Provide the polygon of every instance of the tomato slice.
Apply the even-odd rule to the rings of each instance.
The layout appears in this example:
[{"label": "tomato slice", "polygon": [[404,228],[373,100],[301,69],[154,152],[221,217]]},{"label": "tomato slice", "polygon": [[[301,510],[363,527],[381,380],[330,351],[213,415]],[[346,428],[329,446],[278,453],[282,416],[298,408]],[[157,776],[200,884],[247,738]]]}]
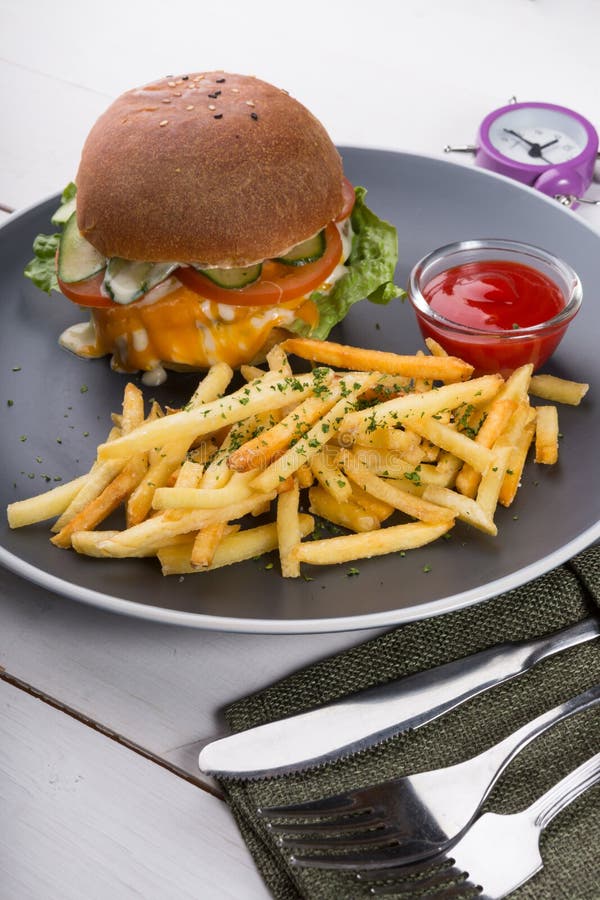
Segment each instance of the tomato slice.
[{"label": "tomato slice", "polygon": [[342,185],[343,199],[343,204],[342,209],[335,221],[341,221],[350,216],[355,203],[355,193],[354,188],[348,179],[344,177]]},{"label": "tomato slice", "polygon": [[80,305],[86,307],[107,307],[118,306],[107,296],[102,293],[102,285],[104,277],[104,272],[102,271],[93,276],[83,281],[71,283],[66,283],[57,277],[59,289],[67,298]]},{"label": "tomato slice", "polygon": [[192,267],[183,267],[175,271],[176,277],[185,285],[207,299],[222,303],[239,306],[252,306],[275,305],[305,295],[326,281],[327,277],[340,262],[342,254],[342,242],[336,226],[332,223],[325,228],[326,249],[322,257],[312,263],[297,267],[291,267],[269,260],[264,263],[261,279],[241,289],[229,289],[220,287]]}]

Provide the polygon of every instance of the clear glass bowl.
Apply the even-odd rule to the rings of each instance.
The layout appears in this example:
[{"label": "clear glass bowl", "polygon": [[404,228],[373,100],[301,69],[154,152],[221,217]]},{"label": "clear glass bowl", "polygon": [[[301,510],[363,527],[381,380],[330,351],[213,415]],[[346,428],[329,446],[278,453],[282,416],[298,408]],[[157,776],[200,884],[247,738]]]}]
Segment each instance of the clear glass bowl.
[{"label": "clear glass bowl", "polygon": [[[579,277],[567,263],[545,250],[522,242],[500,239],[482,239],[452,243],[432,251],[415,264],[409,276],[408,295],[414,309],[423,337],[433,337],[449,354],[460,357],[474,366],[476,374],[499,372],[505,376],[523,364],[532,363],[537,370],[554,352],[581,305],[582,289]],[[459,323],[443,316],[430,307],[423,292],[432,279],[444,271],[472,262],[488,262],[497,260],[516,262],[538,270],[557,285],[564,298],[564,308],[552,318],[534,325],[513,330],[483,330]]]}]

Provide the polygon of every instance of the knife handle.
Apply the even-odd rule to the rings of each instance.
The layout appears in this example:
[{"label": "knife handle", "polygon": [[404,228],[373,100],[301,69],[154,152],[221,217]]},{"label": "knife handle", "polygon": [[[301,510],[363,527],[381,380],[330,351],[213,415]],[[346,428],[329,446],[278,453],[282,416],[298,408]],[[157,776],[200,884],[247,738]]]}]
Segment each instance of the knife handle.
[{"label": "knife handle", "polygon": [[[396,717],[401,710],[396,708],[395,699],[404,705],[411,696],[415,687],[420,695],[425,691],[432,693],[429,707],[425,706],[412,717],[408,725],[403,724],[401,730],[417,727],[442,715],[464,702],[523,673],[541,661],[564,650],[600,636],[600,620],[587,619],[544,637],[522,642],[507,642],[426,671],[399,679],[382,686],[375,686],[343,700],[338,704],[349,704],[376,700],[377,705],[387,706],[387,722],[382,721],[381,726],[386,730],[379,732],[377,740],[396,734],[395,723],[390,719]],[[365,746],[370,746],[375,742],[372,737]]]}]

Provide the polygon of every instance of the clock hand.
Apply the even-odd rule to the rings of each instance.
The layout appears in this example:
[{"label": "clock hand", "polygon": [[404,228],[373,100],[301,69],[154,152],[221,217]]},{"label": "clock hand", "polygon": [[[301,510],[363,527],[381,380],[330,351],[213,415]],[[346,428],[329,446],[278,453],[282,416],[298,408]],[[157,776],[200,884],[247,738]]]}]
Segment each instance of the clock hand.
[{"label": "clock hand", "polygon": [[540,146],[539,150],[543,150],[552,145],[558,142],[559,138],[556,138]]},{"label": "clock hand", "polygon": [[530,147],[534,147],[534,146],[538,147],[539,145],[535,144],[522,136],[522,135],[511,129],[505,128],[503,130],[507,133],[511,134],[530,146]]},{"label": "clock hand", "polygon": [[529,146],[528,155],[533,158],[540,158],[547,162],[549,162],[543,156],[541,151],[543,149],[551,144],[555,143],[555,139],[542,147],[539,143],[533,142],[530,141],[515,131],[511,129],[504,128],[503,130],[507,133],[511,134],[525,143]]}]

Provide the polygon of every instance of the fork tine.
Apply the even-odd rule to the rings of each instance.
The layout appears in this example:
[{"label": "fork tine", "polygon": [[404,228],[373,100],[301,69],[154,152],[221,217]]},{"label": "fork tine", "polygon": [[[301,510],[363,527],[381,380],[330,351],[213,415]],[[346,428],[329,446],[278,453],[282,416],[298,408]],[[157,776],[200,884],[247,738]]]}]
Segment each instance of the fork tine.
[{"label": "fork tine", "polygon": [[357,874],[357,880],[366,886],[371,884],[370,891],[371,895],[403,894],[419,892],[420,897],[422,892],[427,892],[427,900],[440,900],[453,897],[464,897],[464,892],[471,887],[466,881],[468,877],[464,871],[455,865],[453,859],[442,859],[441,864],[428,865],[425,861],[422,865],[400,867],[390,870],[376,872],[365,876],[361,873]]},{"label": "fork tine", "polygon": [[374,811],[369,811],[351,816],[333,817],[325,821],[298,823],[279,823],[267,822],[267,829],[274,834],[304,834],[327,835],[331,833],[340,834],[359,831],[385,824],[385,820]]},{"label": "fork tine", "polygon": [[[387,847],[381,847],[363,851],[356,850],[345,853],[321,855],[306,854],[289,856],[289,861],[291,865],[298,867],[344,870],[360,870],[364,872],[371,870],[393,870],[401,867],[403,873],[407,873],[411,870],[417,872],[430,861],[425,859],[419,866],[405,865],[407,861],[406,855],[403,851],[400,855],[394,845]],[[431,852],[436,853],[435,846]]]},{"label": "fork tine", "polygon": [[341,794],[302,803],[281,806],[259,807],[256,812],[260,817],[271,818],[324,817],[328,815],[348,814],[359,810],[363,807],[354,797],[346,794]]},{"label": "fork tine", "polygon": [[389,844],[398,840],[402,835],[396,828],[386,825],[382,822],[380,827],[374,827],[367,831],[362,831],[350,836],[330,837],[318,835],[314,838],[306,837],[278,837],[278,845],[286,848],[307,849],[314,849],[318,850],[325,849],[353,849],[363,847]]},{"label": "fork tine", "polygon": [[389,797],[391,781],[366,787],[298,804],[258,808],[258,814],[267,818],[324,818],[337,815],[352,815],[364,812],[376,812],[385,807]]}]

